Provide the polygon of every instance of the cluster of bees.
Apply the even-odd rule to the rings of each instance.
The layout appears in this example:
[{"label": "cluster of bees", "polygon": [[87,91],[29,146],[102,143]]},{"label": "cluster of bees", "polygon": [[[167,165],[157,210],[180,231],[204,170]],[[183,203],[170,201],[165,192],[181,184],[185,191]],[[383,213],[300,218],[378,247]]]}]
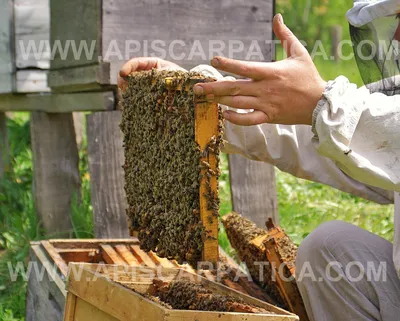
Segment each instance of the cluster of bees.
[{"label": "cluster of bees", "polygon": [[270,297],[270,303],[277,304],[282,307],[286,307],[283,300],[281,298],[274,279],[272,267],[268,264],[262,266],[262,276],[260,273],[260,262],[268,262],[265,251],[259,251],[256,246],[252,245],[252,241],[258,237],[267,235],[267,231],[258,227],[250,220],[234,212],[223,217],[222,221],[229,240],[232,246],[237,252],[241,260],[246,263],[249,272]]},{"label": "cluster of bees", "polygon": [[[125,187],[128,203],[127,214],[129,218],[131,231],[137,231],[142,248],[147,251],[152,250],[162,257],[176,260],[181,263],[185,261],[193,264],[201,260],[203,242],[207,235],[200,218],[200,184],[202,168],[208,165],[200,162],[202,154],[211,152],[218,156],[222,139],[222,124],[220,128],[221,135],[213,139],[205,150],[201,151],[195,139],[195,106],[192,79],[197,78],[204,78],[201,74],[176,71],[159,71],[153,70],[133,74],[129,79],[129,84],[121,102],[123,113],[121,128],[124,138],[125,164]],[[214,215],[218,215],[219,207],[218,195],[212,194],[210,189],[208,197],[209,208],[213,209]],[[218,177],[219,173],[207,171],[208,175],[213,175]]]}]

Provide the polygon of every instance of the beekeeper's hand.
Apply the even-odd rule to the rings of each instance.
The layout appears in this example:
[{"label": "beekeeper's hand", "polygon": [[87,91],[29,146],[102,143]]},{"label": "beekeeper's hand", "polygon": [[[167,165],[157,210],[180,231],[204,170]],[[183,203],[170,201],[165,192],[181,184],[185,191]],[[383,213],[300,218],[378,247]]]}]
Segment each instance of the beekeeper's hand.
[{"label": "beekeeper's hand", "polygon": [[118,86],[121,90],[125,91],[128,82],[124,79],[132,73],[142,71],[154,69],[163,70],[185,70],[173,62],[164,60],[159,58],[153,57],[137,57],[139,58],[134,58],[127,62],[121,69],[118,76]]},{"label": "beekeeper's hand", "polygon": [[281,61],[271,63],[239,61],[216,56],[211,62],[214,67],[220,70],[248,78],[236,80],[199,84],[195,86],[195,94],[206,95],[207,99],[233,108],[255,110],[248,113],[238,113],[230,110],[224,112],[225,119],[235,124],[242,125],[254,125],[264,123],[295,124],[311,124],[313,111],[321,97],[327,83],[320,76],[307,50],[284,23],[281,15],[276,15],[273,22],[274,32],[280,40],[289,58]]}]

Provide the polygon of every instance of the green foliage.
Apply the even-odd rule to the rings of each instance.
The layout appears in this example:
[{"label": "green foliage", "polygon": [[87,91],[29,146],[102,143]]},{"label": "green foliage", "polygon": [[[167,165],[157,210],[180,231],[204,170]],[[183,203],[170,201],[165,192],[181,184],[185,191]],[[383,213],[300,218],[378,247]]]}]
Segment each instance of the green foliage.
[{"label": "green foliage", "polygon": [[0,307],[0,320],[23,320],[25,307],[25,299],[26,283],[20,278],[15,282],[11,282],[7,264],[20,261],[26,262],[29,249],[29,241],[38,239],[41,235],[41,231],[33,208],[32,195],[32,158],[30,147],[29,123],[25,114],[15,114],[14,118],[8,120],[7,124],[11,153],[11,163],[8,171],[0,183],[0,302],[3,304]]},{"label": "green foliage", "polygon": [[342,220],[356,225],[379,235],[393,242],[393,219],[394,205],[385,206],[379,205],[337,190],[328,186],[296,178],[290,175],[277,170],[276,174],[280,219],[280,223],[296,243],[300,244],[303,239],[314,229],[324,222],[332,220]]},{"label": "green foliage", "polygon": [[0,321],[20,321],[24,320],[24,318],[20,319],[19,318],[15,318],[13,314],[13,311],[9,309],[5,309],[3,305],[1,303],[0,305]]},{"label": "green foliage", "polygon": [[300,39],[307,42],[307,44],[312,44],[317,40],[321,40],[325,45],[329,46],[331,37],[331,27],[338,25],[342,26],[343,30],[343,35],[345,39],[349,39],[349,32],[348,23],[345,17],[346,12],[353,6],[353,1],[345,0],[279,0],[276,5],[276,11],[280,13],[284,16],[285,23],[296,35]]},{"label": "green foliage", "polygon": [[[285,23],[294,33],[299,39],[306,42],[307,48],[312,55],[315,63],[321,75],[326,81],[333,80],[340,75],[344,75],[352,82],[361,86],[363,83],[353,56],[353,49],[349,43],[350,37],[348,22],[346,18],[346,13],[353,5],[353,1],[345,0],[279,0],[276,5],[276,11],[282,13],[284,17]],[[347,42],[342,45],[342,56],[347,58],[336,62],[331,58],[331,29],[335,26],[341,26],[343,31],[342,40]],[[285,57],[281,45],[277,46],[277,60],[281,60]],[[352,57],[352,59],[347,59],[348,57]]]},{"label": "green foliage", "polygon": [[[29,113],[14,113],[12,117],[7,120],[7,128],[10,145],[11,163],[8,171],[0,182],[0,303],[0,321],[24,320],[25,310],[26,283],[20,275],[14,283],[10,278],[9,263],[14,267],[20,261],[25,267],[28,261],[29,245],[30,241],[47,238],[40,226],[34,209],[32,193],[32,157],[30,141]],[[74,237],[81,238],[93,238],[93,226],[90,193],[90,177],[87,172],[87,160],[86,141],[80,151],[80,168],[82,180],[82,191],[81,196],[75,198],[73,202],[72,217]]]}]

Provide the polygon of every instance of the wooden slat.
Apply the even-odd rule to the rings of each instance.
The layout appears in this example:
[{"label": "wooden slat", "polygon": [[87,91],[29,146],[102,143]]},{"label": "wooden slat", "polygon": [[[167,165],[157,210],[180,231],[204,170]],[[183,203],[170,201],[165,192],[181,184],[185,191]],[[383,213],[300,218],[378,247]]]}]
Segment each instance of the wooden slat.
[{"label": "wooden slat", "polygon": [[[273,1],[256,0],[249,2],[239,2],[232,0],[221,2],[210,0],[196,2],[160,0],[155,7],[152,0],[138,1],[123,0],[119,1],[108,0],[102,1],[98,0],[87,3],[77,0],[68,1],[51,1],[51,18],[52,42],[59,40],[63,43],[67,40],[74,40],[78,46],[82,39],[91,47],[92,41],[97,41],[91,56],[82,55],[78,60],[74,58],[72,52],[63,60],[58,54],[51,64],[55,73],[50,75],[50,86],[55,90],[69,91],[75,86],[74,90],[88,90],[102,87],[96,73],[86,71],[66,71],[70,68],[81,67],[91,67],[100,62],[110,63],[110,70],[106,83],[117,85],[117,72],[126,60],[131,57],[155,55],[161,54],[152,50],[153,40],[163,41],[162,47],[165,51],[165,59],[175,62],[188,70],[199,64],[208,64],[211,56],[219,54],[242,60],[268,60],[273,51],[273,46],[265,40],[272,40],[272,27]],[[169,51],[171,43],[177,40],[184,41],[184,46],[178,43]],[[237,52],[232,51],[243,43],[244,49]],[[82,84],[80,78],[71,76],[74,72],[78,72],[82,78]],[[58,21],[63,21],[68,25],[67,29]],[[185,55],[183,59],[177,59],[181,54]],[[210,33],[214,37],[210,43]],[[259,49],[254,47],[255,40]],[[112,54],[119,51],[119,55]],[[261,56],[254,52],[261,52]],[[218,49],[223,46],[222,52]],[[136,45],[140,46],[136,51]]]},{"label": "wooden slat", "polygon": [[172,262],[165,258],[161,258],[157,256],[154,252],[151,251],[147,253],[150,258],[156,263],[154,264],[160,265],[165,268],[176,268],[177,266],[172,263]]},{"label": "wooden slat", "polygon": [[139,245],[131,245],[131,247],[133,251],[134,256],[137,258],[140,263],[145,265],[146,266],[151,268],[155,268],[156,266],[155,262],[142,250],[141,250]]},{"label": "wooden slat", "polygon": [[[208,169],[202,168],[202,177],[200,183],[200,214],[203,225],[207,233],[206,239],[204,241],[203,253],[202,256],[203,261],[215,263],[218,262],[219,256],[218,249],[218,217],[214,217],[212,211],[208,209],[206,193],[208,195],[206,170]],[[195,138],[202,152],[210,142],[212,137],[216,138],[218,135],[218,105],[213,103],[198,103],[195,100]],[[216,172],[217,170],[217,160],[215,155],[211,153],[203,153],[208,154],[200,158],[200,164],[204,161],[210,164],[210,169]],[[218,196],[218,183],[215,176],[211,176],[210,181],[211,190]]]},{"label": "wooden slat", "polygon": [[41,241],[41,243],[42,247],[46,250],[49,255],[54,261],[54,262],[60,271],[64,276],[67,276],[68,272],[68,267],[67,265],[60,255],[52,245],[47,241]]},{"label": "wooden slat", "polygon": [[[16,60],[16,64],[17,68],[27,68],[31,67],[43,69],[48,69],[50,66],[50,47],[42,44],[50,41],[50,17],[49,0],[14,0],[15,34]],[[42,54],[35,56],[33,52],[28,52],[29,45],[35,45],[38,50],[37,52]],[[41,44],[43,49],[39,51]]]},{"label": "wooden slat", "polygon": [[77,296],[71,293],[68,293],[66,301],[64,316],[64,321],[76,321],[75,316],[77,297]]},{"label": "wooden slat", "polygon": [[31,141],[33,157],[34,193],[35,207],[40,220],[48,235],[69,237],[72,233],[71,215],[73,201],[79,202],[80,189],[79,156],[75,136],[72,114],[48,114],[41,112],[33,112],[31,115]]},{"label": "wooden slat", "polygon": [[102,111],[113,110],[115,107],[114,92],[95,92],[91,93],[59,94],[41,94],[19,95],[0,95],[0,111],[42,111],[50,113],[67,113],[75,111]]},{"label": "wooden slat", "polygon": [[[93,53],[88,58],[85,53],[78,57],[74,57],[74,53],[70,49],[64,60],[58,53],[51,62],[51,70],[58,69],[96,64],[102,54],[100,50],[101,42],[102,23],[101,18],[101,9],[102,1],[98,0],[89,1],[75,0],[68,1],[50,1],[51,25],[51,44],[59,40],[63,44],[68,40],[72,40],[76,42],[76,47],[82,41],[87,43],[89,50],[94,40],[95,44]],[[68,28],[64,27],[68,24]]]},{"label": "wooden slat", "polygon": [[123,170],[124,158],[122,134],[119,128],[119,124],[121,119],[121,111],[114,111],[103,113],[95,113],[87,116],[87,131],[89,168],[91,176],[91,191],[94,220],[95,237],[100,238],[117,238],[128,237],[129,232],[126,213],[127,203],[124,188],[124,174]]},{"label": "wooden slat", "polygon": [[[275,241],[280,238],[285,236],[284,232],[279,228],[277,228],[278,235],[276,235],[265,243],[266,249],[266,253],[268,260],[275,269],[276,281],[280,292],[282,297],[285,298],[285,302],[291,311],[299,316],[301,321],[309,321],[309,319],[302,299],[295,280],[295,267],[290,271],[286,265],[283,265],[283,270],[281,270],[281,265],[287,263],[283,261],[278,248]],[[283,280],[281,272],[285,275],[291,275],[294,279],[291,281]]]},{"label": "wooden slat", "polygon": [[123,258],[119,256],[119,255],[114,249],[111,245],[104,244],[100,246],[100,247],[103,252],[103,257],[106,263],[111,264],[117,264],[126,265],[127,263]]},{"label": "wooden slat", "polygon": [[[240,155],[229,155],[229,169],[231,186],[233,210],[241,215],[250,219],[260,228],[265,228],[265,224],[268,218],[272,218],[275,223],[278,224],[278,207],[275,178],[275,171],[274,167],[266,163],[254,161],[246,158]],[[227,127],[233,125],[226,124]]]},{"label": "wooden slat", "polygon": [[57,251],[66,263],[73,262],[77,262],[96,263],[100,262],[101,258],[99,251],[96,247],[96,249],[92,248],[94,249],[72,249],[64,250],[66,249],[57,250]]},{"label": "wooden slat", "polygon": [[0,93],[9,93],[13,91],[14,87],[14,82],[13,71],[15,70],[12,45],[13,31],[12,24],[13,26],[13,8],[11,0],[0,0],[0,66]]},{"label": "wooden slat", "polygon": [[128,245],[135,244],[139,244],[138,238],[128,238],[126,239],[72,239],[74,240],[68,239],[53,239],[48,241],[56,248],[58,249],[76,249],[74,248],[83,249],[98,248],[102,244],[107,244],[111,245],[122,244]]},{"label": "wooden slat", "polygon": [[46,92],[50,92],[50,88],[47,85],[47,71],[41,70],[21,70],[16,72],[16,93],[33,93]]},{"label": "wooden slat", "polygon": [[[281,309],[223,286],[207,280],[201,277],[179,270],[166,269],[161,271],[161,275],[167,279],[172,280],[177,278],[191,280],[199,283],[214,292],[235,297],[239,297],[247,304],[255,305],[266,309],[272,313],[252,314],[211,312],[205,311],[194,311],[172,310],[167,309],[122,286],[117,282],[110,281],[105,276],[95,272],[97,267],[93,266],[81,265],[82,270],[79,279],[76,279],[76,274],[71,274],[68,285],[68,291],[115,318],[119,320],[130,320],[138,318],[142,321],[165,320],[186,320],[191,321],[200,320],[204,321],[215,320],[237,321],[242,320],[262,320],[283,321],[298,320],[298,317]],[[130,274],[130,268],[122,270],[123,266],[119,266],[119,270],[112,269],[116,274],[112,275],[105,273],[112,279],[116,280],[120,279],[118,270],[122,271],[121,275],[126,285],[130,287],[135,287],[134,283],[128,283],[125,276]],[[138,286],[142,289],[148,285],[139,281]],[[135,277],[131,280],[135,283]]]},{"label": "wooden slat", "polygon": [[132,253],[126,245],[122,244],[119,244],[115,246],[115,248],[118,254],[131,266],[136,266],[140,265],[140,263],[137,259]]},{"label": "wooden slat", "polygon": [[198,311],[180,310],[173,310],[167,314],[164,320],[167,321],[179,321],[183,320],[200,321],[209,321],[213,320],[224,321],[263,321],[261,320],[270,321],[287,321],[298,320],[295,316],[279,315],[263,313],[264,314],[243,314],[239,313],[219,312]]},{"label": "wooden slat", "polygon": [[110,63],[100,63],[97,65],[93,65],[71,68],[55,70],[51,70],[49,73],[48,80],[49,86],[52,88],[53,92],[67,92],[80,91],[103,90],[107,90],[108,86],[106,85],[116,85],[116,82],[111,82]]},{"label": "wooden slat", "polygon": [[58,272],[53,269],[54,264],[53,260],[50,260],[48,254],[41,246],[40,242],[31,243],[30,257],[30,261],[40,273],[30,273],[27,286],[26,313],[26,321],[47,320],[61,321],[63,316],[66,293],[64,281],[61,277]]},{"label": "wooden slat", "polygon": [[164,318],[164,308],[119,284],[113,283],[100,275],[95,278],[93,273],[83,269],[82,276],[78,281],[73,277],[69,279],[68,287],[68,291],[74,294],[100,309],[118,320],[132,320],[133,313],[140,317],[140,321],[153,321],[158,320],[162,321]]},{"label": "wooden slat", "polygon": [[[209,64],[210,56],[209,51],[213,55],[213,47],[218,48],[220,44],[213,44],[209,39],[212,34],[212,40],[221,41],[225,47],[222,54],[226,56],[230,55],[234,58],[244,60],[248,58],[255,60],[264,60],[256,55],[248,57],[251,42],[257,39],[261,52],[267,57],[271,51],[271,45],[264,41],[272,39],[272,29],[273,1],[269,0],[238,1],[234,0],[216,1],[211,0],[195,1],[170,1],[164,0],[158,1],[156,7],[152,0],[137,1],[123,0],[119,1],[103,0],[102,20],[103,26],[102,55],[106,61],[106,53],[112,44],[117,44],[125,57],[126,41],[137,40],[141,47],[138,51],[126,54],[129,56],[147,56],[153,52],[150,46],[153,40],[161,40],[165,42],[165,59],[176,62],[188,70],[199,64]],[[232,40],[240,40],[244,45],[245,49],[237,53],[228,52]],[[172,50],[168,50],[171,42],[178,39],[182,40],[186,46],[177,45]],[[190,56],[194,46],[194,40],[204,53]],[[109,61],[120,63],[121,58],[114,55],[107,57]],[[186,55],[183,59],[175,59],[182,54]],[[144,41],[148,41],[147,52]],[[110,73],[116,77],[115,69]],[[134,43],[130,48],[135,49]],[[218,54],[214,49],[214,55]]]},{"label": "wooden slat", "polygon": [[112,321],[119,321],[119,319],[117,319],[109,315],[98,308],[83,300],[79,298],[77,298],[75,310],[74,320],[78,321],[83,320],[91,320]]}]

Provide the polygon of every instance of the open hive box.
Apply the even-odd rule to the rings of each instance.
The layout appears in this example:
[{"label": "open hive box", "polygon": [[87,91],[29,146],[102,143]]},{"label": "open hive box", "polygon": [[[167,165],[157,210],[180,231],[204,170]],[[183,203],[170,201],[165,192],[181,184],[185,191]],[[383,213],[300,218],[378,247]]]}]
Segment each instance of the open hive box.
[{"label": "open hive box", "polygon": [[[38,271],[44,271],[42,279],[35,273],[29,274],[26,319],[32,321],[47,320],[62,321],[66,295],[66,282],[69,263],[98,263],[127,265],[132,267],[165,268],[181,268],[193,272],[193,268],[187,264],[180,265],[176,261],[158,257],[153,251],[147,253],[141,249],[137,238],[130,239],[74,240],[56,239],[31,243],[30,261],[37,265]],[[260,287],[249,279],[239,266],[220,249],[220,255],[221,267],[217,274],[209,270],[201,270],[195,271],[210,280],[217,281],[231,288],[264,301],[271,300]]]},{"label": "open hive box", "polygon": [[64,321],[79,320],[100,320],[104,321],[121,320],[136,320],[144,321],[167,320],[203,321],[220,320],[238,321],[273,320],[298,320],[297,316],[257,299],[245,295],[182,269],[148,269],[119,266],[84,264],[70,264],[67,300]]}]

